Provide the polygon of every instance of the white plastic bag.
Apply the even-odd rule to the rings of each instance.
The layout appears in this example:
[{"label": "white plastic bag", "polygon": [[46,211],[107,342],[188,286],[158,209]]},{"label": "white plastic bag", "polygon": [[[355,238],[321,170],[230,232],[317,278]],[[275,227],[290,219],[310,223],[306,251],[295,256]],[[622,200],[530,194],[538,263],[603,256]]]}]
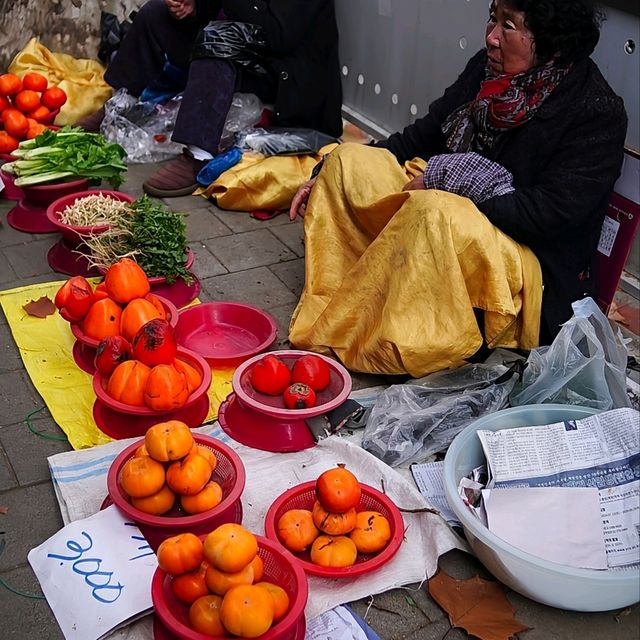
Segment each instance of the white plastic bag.
[{"label": "white plastic bag", "polygon": [[527,361],[527,366],[522,377],[510,399],[512,406],[543,403],[555,403],[585,406],[603,410],[631,406],[626,390],[626,367],[628,355],[620,330],[614,330],[612,324],[602,312],[592,298],[584,298],[572,304],[574,315],[563,326],[551,345],[532,350]]}]

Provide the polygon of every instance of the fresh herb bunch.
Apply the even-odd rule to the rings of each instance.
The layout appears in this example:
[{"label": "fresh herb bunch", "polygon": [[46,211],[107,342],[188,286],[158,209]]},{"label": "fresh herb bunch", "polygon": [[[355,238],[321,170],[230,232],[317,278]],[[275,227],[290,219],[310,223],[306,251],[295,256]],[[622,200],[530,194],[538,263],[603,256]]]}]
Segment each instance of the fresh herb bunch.
[{"label": "fresh herb bunch", "polygon": [[104,180],[110,183],[114,188],[118,188],[123,181],[122,174],[127,168],[124,160],[126,153],[120,145],[108,142],[101,134],[89,133],[78,127],[67,126],[57,131],[47,130],[33,139],[23,141],[13,153],[18,159],[3,166],[4,170],[18,177],[14,183],[20,187],[64,180],[70,178],[86,178],[97,184]]}]

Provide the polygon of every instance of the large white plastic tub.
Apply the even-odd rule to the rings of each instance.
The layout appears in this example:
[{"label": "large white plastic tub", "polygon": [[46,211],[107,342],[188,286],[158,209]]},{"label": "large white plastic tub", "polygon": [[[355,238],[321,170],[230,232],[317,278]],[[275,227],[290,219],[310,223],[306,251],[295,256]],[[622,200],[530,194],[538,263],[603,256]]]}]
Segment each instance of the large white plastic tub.
[{"label": "large white plastic tub", "polygon": [[474,468],[486,462],[476,431],[481,429],[493,431],[508,428],[548,424],[568,419],[580,419],[598,412],[594,409],[565,405],[544,404],[523,406],[499,411],[479,419],[467,427],[455,438],[446,455],[444,463],[444,487],[447,500],[463,526],[470,545],[484,566],[499,580],[521,594],[541,603],[559,608],[580,611],[604,611],[626,607],[640,600],[640,571],[611,570],[603,571],[571,568],[544,560],[520,550],[491,533],[464,505],[457,492],[458,481]]}]

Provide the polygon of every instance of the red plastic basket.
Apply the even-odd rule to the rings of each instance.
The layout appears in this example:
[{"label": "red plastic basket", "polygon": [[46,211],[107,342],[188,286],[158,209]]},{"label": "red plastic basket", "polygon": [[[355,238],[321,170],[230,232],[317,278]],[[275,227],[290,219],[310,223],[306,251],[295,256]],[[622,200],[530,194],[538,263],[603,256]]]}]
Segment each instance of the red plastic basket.
[{"label": "red plastic basket", "polygon": [[[375,511],[381,513],[389,521],[391,537],[386,547],[376,554],[358,554],[356,562],[353,566],[342,568],[323,567],[311,562],[309,551],[295,554],[306,573],[327,578],[350,578],[374,571],[389,561],[399,549],[404,535],[404,522],[399,510],[389,497],[371,486],[361,483],[362,496],[356,511]],[[316,500],[315,481],[310,481],[299,485],[285,492],[272,503],[265,517],[265,532],[267,537],[282,545],[277,534],[277,523],[284,513],[292,509],[304,509],[311,510]]]},{"label": "red plastic basket", "polygon": [[180,407],[162,411],[153,410],[145,406],[136,406],[123,403],[112,398],[106,393],[107,379],[97,369],[93,376],[93,389],[99,401],[114,411],[130,415],[149,417],[157,416],[160,418],[164,415],[188,408],[198,402],[207,392],[210,386],[212,377],[211,368],[202,357],[186,349],[178,348],[176,356],[196,369],[202,377],[201,383],[189,396],[185,404]]},{"label": "red plastic basket", "polygon": [[[84,333],[80,324],[76,323],[70,323],[71,330],[75,338],[82,344],[88,347],[97,348],[100,341],[90,337]],[[167,320],[174,329],[178,321],[178,311],[175,305],[170,301],[160,296],[156,296],[163,306],[167,316]]]},{"label": "red plastic basket", "polygon": [[[290,607],[286,615],[267,632],[259,636],[256,640],[298,640],[301,623],[304,619],[304,612],[308,595],[307,579],[299,564],[291,554],[267,538],[256,536],[258,543],[258,552],[264,563],[264,576],[261,580],[275,583],[286,591],[290,601]],[[171,577],[159,568],[155,572],[152,582],[152,599],[156,614],[168,631],[182,640],[216,640],[216,637],[202,634],[191,629],[188,625],[188,606],[176,599],[171,588]]]},{"label": "red plastic basket", "polygon": [[207,534],[220,525],[231,522],[242,523],[242,505],[240,499],[245,486],[246,474],[241,458],[229,447],[215,438],[205,435],[193,434],[195,441],[200,445],[206,446],[215,453],[218,462],[211,479],[220,484],[223,494],[222,502],[215,508],[201,514],[187,515],[177,504],[167,515],[159,516],[147,514],[135,508],[130,502],[129,498],[120,486],[119,477],[124,464],[132,457],[139,446],[144,443],[144,439],[139,440],[126,448],[115,458],[109,469],[107,477],[107,486],[110,499],[124,515],[136,523],[152,548],[156,550],[162,541],[169,537],[182,533],[189,532],[197,534]]}]

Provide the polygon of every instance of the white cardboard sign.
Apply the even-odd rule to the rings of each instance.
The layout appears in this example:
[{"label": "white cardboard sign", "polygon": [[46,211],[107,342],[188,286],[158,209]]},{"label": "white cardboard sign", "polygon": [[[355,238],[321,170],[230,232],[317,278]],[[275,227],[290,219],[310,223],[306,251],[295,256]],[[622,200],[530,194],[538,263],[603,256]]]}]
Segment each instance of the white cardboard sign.
[{"label": "white cardboard sign", "polygon": [[70,523],[28,554],[28,559],[40,583],[41,587],[66,639],[85,640],[97,640],[115,628],[151,609],[151,580],[157,565],[156,556],[135,524],[125,519],[115,507],[112,506],[90,517]]}]

